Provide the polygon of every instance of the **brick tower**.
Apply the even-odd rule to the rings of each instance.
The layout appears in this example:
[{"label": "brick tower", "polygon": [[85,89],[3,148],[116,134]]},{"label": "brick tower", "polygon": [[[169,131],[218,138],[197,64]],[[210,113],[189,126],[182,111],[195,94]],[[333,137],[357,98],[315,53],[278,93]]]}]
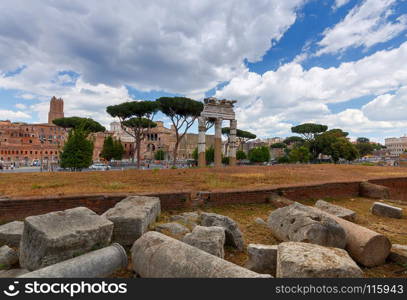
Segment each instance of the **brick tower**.
[{"label": "brick tower", "polygon": [[62,98],[57,99],[55,96],[51,98],[50,105],[50,109],[48,119],[48,124],[53,124],[53,120],[64,117],[64,102]]}]

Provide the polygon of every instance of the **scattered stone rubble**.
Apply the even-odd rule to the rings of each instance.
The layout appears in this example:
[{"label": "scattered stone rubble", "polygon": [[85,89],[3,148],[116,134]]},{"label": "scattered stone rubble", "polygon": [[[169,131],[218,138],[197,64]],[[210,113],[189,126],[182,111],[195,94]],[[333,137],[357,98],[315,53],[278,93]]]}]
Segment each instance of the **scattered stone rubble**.
[{"label": "scattered stone rubble", "polygon": [[268,221],[268,225],[275,237],[282,241],[286,241],[307,242],[330,247],[344,248],[346,244],[346,234],[343,228],[333,218],[319,210],[297,203],[292,204],[292,205],[275,210],[270,215]]},{"label": "scattered stone rubble", "polygon": [[20,249],[20,265],[24,268],[33,271],[71,258],[90,251],[110,245],[113,229],[113,223],[105,218],[99,216],[88,208],[82,207],[77,208],[69,209],[64,211],[54,212],[42,215],[29,217],[25,219],[23,232]]},{"label": "scattered stone rubble", "polygon": [[13,247],[19,247],[24,226],[24,223],[20,221],[16,221],[3,225],[0,226],[0,245],[7,245]]},{"label": "scattered stone rubble", "polygon": [[329,248],[318,245],[308,243],[292,242],[285,242],[278,245],[277,258],[277,277],[282,278],[348,278],[361,277],[363,276],[363,272],[351,258],[345,250],[336,248]]},{"label": "scattered stone rubble", "polygon": [[384,263],[390,252],[391,244],[387,237],[362,226],[335,216],[327,214],[339,224],[346,232],[346,249],[351,257],[358,263],[367,267],[371,267],[380,265]]},{"label": "scattered stone rubble", "polygon": [[403,210],[400,208],[396,207],[383,203],[379,202],[375,202],[372,207],[371,211],[374,215],[391,218],[401,219],[403,215]]},{"label": "scattered stone rubble", "polygon": [[316,207],[323,211],[346,220],[353,222],[356,220],[356,213],[353,211],[349,209],[329,203],[323,200],[319,200],[315,203],[315,207]]},{"label": "scattered stone rubble", "polygon": [[167,233],[174,237],[181,237],[186,236],[184,235],[190,232],[190,230],[188,228],[180,224],[175,222],[170,222],[172,223],[165,223],[156,225],[155,230],[158,232],[165,234],[167,234]]},{"label": "scattered stone rubble", "polygon": [[212,226],[219,226],[225,228],[226,239],[225,244],[236,248],[242,252],[244,248],[244,243],[243,236],[236,222],[230,218],[226,216],[221,215],[212,213],[201,213],[201,225],[209,227]]},{"label": "scattered stone rubble", "polygon": [[403,265],[407,265],[407,245],[393,244],[389,256],[389,260]]},{"label": "scattered stone rubble", "polygon": [[[283,242],[278,245],[249,244],[247,248],[248,258],[244,268],[224,260],[224,245],[230,245],[243,252],[244,240],[237,223],[229,217],[217,214],[189,212],[171,216],[171,223],[155,224],[155,231],[148,231],[160,215],[160,200],[154,197],[134,196],[126,198],[101,216],[86,208],[82,207],[26,218],[25,222],[14,222],[0,226],[0,244],[8,245],[0,248],[0,277],[67,277],[71,276],[82,277],[109,276],[113,271],[126,266],[128,262],[124,249],[118,244],[109,246],[113,240],[125,246],[133,245],[131,251],[134,271],[139,277],[184,278],[260,278],[281,277],[313,278],[320,277],[362,277],[363,273],[356,263],[370,267],[383,264],[387,258],[400,264],[407,264],[407,246],[394,244],[390,252],[391,242],[383,235],[351,222],[355,220],[356,212],[319,200],[312,208],[277,195],[272,195],[269,202],[280,208],[270,213],[267,224],[262,218],[255,218],[254,223],[268,226],[275,237]],[[372,209],[372,213],[395,217],[397,208],[376,201]],[[371,194],[385,198],[387,188],[366,183],[363,188]],[[19,252],[9,247],[20,247]],[[17,269],[19,260],[21,269]]]},{"label": "scattered stone rubble", "polygon": [[17,264],[19,260],[17,251],[16,251],[6,245],[1,247],[0,248],[0,270],[7,270],[11,268],[13,266]]},{"label": "scattered stone rubble", "polygon": [[114,225],[112,241],[116,242],[122,245],[130,246],[143,234],[148,231],[148,227],[156,221],[160,213],[160,201],[158,197],[130,196],[116,204],[114,207],[105,212],[102,216],[113,222]]},{"label": "scattered stone rubble", "polygon": [[198,225],[199,223],[199,214],[194,212],[186,212],[178,215],[174,215],[170,217],[170,220],[174,222],[179,222],[187,226],[194,227]]},{"label": "scattered stone rubble", "polygon": [[270,275],[262,275],[239,266],[187,244],[157,232],[150,231],[145,234],[135,242],[131,250],[132,255],[133,269],[137,275],[143,278],[270,278]]},{"label": "scattered stone rubble", "polygon": [[281,196],[276,193],[274,193],[269,196],[268,201],[276,208],[280,208],[288,206],[294,204],[295,202],[287,198]]},{"label": "scattered stone rubble", "polygon": [[245,265],[246,268],[255,272],[263,274],[269,274],[276,277],[277,257],[277,250],[278,246],[276,245],[248,244],[247,250],[249,258]]},{"label": "scattered stone rubble", "polygon": [[212,227],[196,226],[193,231],[185,236],[182,241],[185,243],[200,249],[210,254],[214,255],[223,259],[224,257],[225,232],[225,228],[221,227],[213,226]]},{"label": "scattered stone rubble", "polygon": [[373,198],[374,199],[389,199],[390,194],[390,190],[387,187],[370,183],[368,182],[361,182],[360,185],[359,193],[361,197]]}]

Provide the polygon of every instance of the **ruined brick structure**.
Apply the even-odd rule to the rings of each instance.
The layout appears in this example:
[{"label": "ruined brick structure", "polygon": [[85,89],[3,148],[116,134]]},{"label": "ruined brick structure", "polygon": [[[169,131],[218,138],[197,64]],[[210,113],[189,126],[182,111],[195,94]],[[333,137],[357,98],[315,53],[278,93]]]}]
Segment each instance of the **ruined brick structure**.
[{"label": "ruined brick structure", "polygon": [[50,109],[48,117],[48,123],[49,125],[53,125],[53,121],[56,119],[60,118],[64,118],[64,103],[63,99],[59,98],[58,100],[56,97],[52,97],[51,101],[50,102]]}]

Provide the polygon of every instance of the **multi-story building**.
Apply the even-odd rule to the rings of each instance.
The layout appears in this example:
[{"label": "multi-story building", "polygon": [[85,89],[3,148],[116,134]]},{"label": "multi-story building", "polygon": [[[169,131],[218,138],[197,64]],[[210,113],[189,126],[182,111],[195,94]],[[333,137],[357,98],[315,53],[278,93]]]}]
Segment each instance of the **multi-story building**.
[{"label": "multi-story building", "polygon": [[53,97],[51,103],[48,124],[37,124],[13,123],[9,120],[5,121],[0,121],[0,163],[3,165],[17,164],[15,165],[29,165],[34,163],[38,164],[41,160],[54,163],[58,161],[59,155],[65,141],[67,133],[65,129],[51,123],[56,118],[63,117],[63,100]]},{"label": "multi-story building", "polygon": [[385,145],[391,156],[393,156],[397,157],[401,154],[407,151],[407,136],[402,136],[404,137],[396,138],[389,138],[385,139]]}]

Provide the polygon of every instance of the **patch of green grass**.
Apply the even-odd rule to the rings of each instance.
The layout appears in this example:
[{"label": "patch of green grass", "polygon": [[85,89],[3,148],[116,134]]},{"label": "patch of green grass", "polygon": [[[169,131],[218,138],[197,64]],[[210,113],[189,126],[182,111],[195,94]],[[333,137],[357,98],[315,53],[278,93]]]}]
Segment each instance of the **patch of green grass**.
[{"label": "patch of green grass", "polygon": [[378,166],[374,163],[368,162],[364,162],[359,164],[362,166]]},{"label": "patch of green grass", "polygon": [[61,183],[53,183],[49,184],[42,184],[44,185],[38,184],[32,184],[31,188],[34,190],[39,189],[57,188],[63,187],[67,184]]},{"label": "patch of green grass", "polygon": [[104,189],[111,190],[117,190],[124,189],[126,186],[126,184],[119,182],[111,182],[111,183],[103,185]]}]

